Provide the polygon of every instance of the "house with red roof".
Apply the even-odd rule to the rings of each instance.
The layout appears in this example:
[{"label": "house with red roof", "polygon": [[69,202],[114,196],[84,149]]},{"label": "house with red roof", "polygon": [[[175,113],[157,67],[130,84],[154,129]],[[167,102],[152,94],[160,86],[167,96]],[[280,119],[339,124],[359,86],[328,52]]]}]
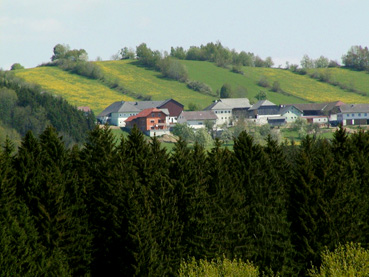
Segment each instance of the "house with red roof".
[{"label": "house with red roof", "polygon": [[145,109],[137,114],[129,117],[125,120],[126,128],[131,129],[136,125],[140,131],[149,136],[154,136],[154,135],[158,136],[169,133],[169,112],[167,109],[149,108]]}]

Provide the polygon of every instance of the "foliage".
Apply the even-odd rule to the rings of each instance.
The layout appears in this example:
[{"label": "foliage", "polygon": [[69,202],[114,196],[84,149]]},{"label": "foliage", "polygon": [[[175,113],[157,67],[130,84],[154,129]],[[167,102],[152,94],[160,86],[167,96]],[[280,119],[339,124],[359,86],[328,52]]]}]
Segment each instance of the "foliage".
[{"label": "foliage", "polygon": [[179,276],[184,277],[206,276],[213,277],[222,276],[226,277],[235,276],[245,276],[250,277],[255,276],[255,277],[259,276],[259,270],[252,263],[248,261],[244,262],[241,260],[230,260],[225,257],[216,259],[210,261],[201,259],[198,261],[193,258],[187,262],[182,260],[179,272]]},{"label": "foliage", "polygon": [[164,77],[165,77],[176,80],[182,82],[186,82],[188,78],[188,73],[186,67],[181,63],[177,60],[168,57],[165,58],[159,61],[158,66],[160,70]]},{"label": "foliage", "polygon": [[204,147],[212,143],[212,138],[209,133],[207,129],[205,128],[200,128],[195,131],[194,141],[201,146]]},{"label": "foliage", "polygon": [[121,59],[133,59],[135,58],[135,54],[134,50],[130,48],[125,47],[121,49],[119,53],[121,57]]},{"label": "foliage", "polygon": [[356,244],[351,242],[343,245],[339,244],[337,248],[333,252],[326,249],[321,253],[322,259],[322,263],[319,269],[317,268],[312,269],[309,273],[310,276],[369,276],[369,251],[363,248],[360,244]]},{"label": "foliage", "polygon": [[231,85],[227,83],[225,85],[224,83],[220,90],[220,98],[231,98],[233,94],[232,91]]},{"label": "foliage", "polygon": [[24,65],[23,67],[20,63],[15,63],[11,66],[11,70],[15,70],[24,69]]},{"label": "foliage", "polygon": [[61,98],[56,98],[49,94],[45,93],[41,93],[41,88],[37,86],[28,83],[15,76],[9,72],[0,72],[0,95],[1,103],[8,105],[11,110],[5,107],[2,111],[4,118],[4,124],[16,130],[23,136],[31,129],[36,135],[40,134],[48,124],[52,124],[59,132],[63,133],[65,141],[69,144],[76,143],[83,143],[87,131],[93,128],[95,119],[94,114],[92,113],[85,114],[69,104]]},{"label": "foliage", "polygon": [[258,82],[258,85],[262,87],[266,88],[270,86],[268,79],[267,80],[266,76],[261,76]]},{"label": "foliage", "polygon": [[178,123],[173,127],[172,133],[177,136],[181,137],[185,142],[193,141],[195,137],[195,133],[194,130],[185,123],[182,124]]},{"label": "foliage", "polygon": [[204,83],[197,81],[190,81],[186,82],[188,88],[189,88],[195,91],[199,91],[198,92],[210,95],[213,95],[213,91],[212,91],[211,87]]},{"label": "foliage", "polygon": [[267,99],[267,95],[265,91],[261,91],[260,89],[259,93],[255,96],[256,99],[260,101],[261,100],[263,100]]},{"label": "foliage", "polygon": [[347,67],[352,69],[361,70],[369,70],[369,52],[368,47],[356,46],[352,46],[346,54],[342,56],[342,63]]}]

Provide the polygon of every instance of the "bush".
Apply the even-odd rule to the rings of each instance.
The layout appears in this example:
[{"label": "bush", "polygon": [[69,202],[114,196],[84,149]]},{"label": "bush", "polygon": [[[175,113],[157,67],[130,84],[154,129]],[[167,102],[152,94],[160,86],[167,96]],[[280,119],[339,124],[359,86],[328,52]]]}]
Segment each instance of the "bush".
[{"label": "bush", "polygon": [[309,272],[311,276],[369,276],[369,251],[363,248],[362,248],[360,244],[356,244],[351,242],[344,245],[340,245],[332,252],[326,249],[321,255],[322,259],[322,263],[319,269],[314,268]]},{"label": "bush", "polygon": [[266,88],[270,86],[269,82],[265,76],[261,76],[258,82],[258,85],[262,87]]},{"label": "bush", "polygon": [[232,261],[226,258],[213,260],[212,261],[202,260],[197,261],[193,258],[190,262],[183,261],[180,265],[179,276],[187,276],[185,277],[200,276],[214,277],[223,276],[240,276],[238,277],[246,276],[251,277],[255,276],[259,276],[258,268],[254,266],[250,261],[244,262],[240,260],[234,260]]},{"label": "bush", "polygon": [[187,87],[195,91],[197,91],[206,94],[213,95],[213,91],[212,91],[211,87],[204,83],[197,81],[188,81],[187,83]]}]

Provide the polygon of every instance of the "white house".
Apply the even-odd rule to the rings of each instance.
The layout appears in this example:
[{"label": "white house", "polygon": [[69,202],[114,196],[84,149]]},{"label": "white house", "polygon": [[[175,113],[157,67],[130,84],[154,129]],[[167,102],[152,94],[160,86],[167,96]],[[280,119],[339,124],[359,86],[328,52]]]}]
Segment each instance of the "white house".
[{"label": "white house", "polygon": [[137,115],[141,110],[137,108],[128,102],[124,101],[117,101],[119,102],[115,102],[102,111],[97,117],[97,118],[100,122],[104,124],[108,122],[110,124],[118,126],[123,127],[126,125],[125,120],[131,116]]},{"label": "white house", "polygon": [[302,116],[304,112],[293,105],[286,105],[288,106],[283,106],[280,108],[280,112],[279,112],[282,117],[285,117],[286,122],[289,123],[296,121],[296,119]]},{"label": "white house", "polygon": [[179,114],[183,111],[183,105],[173,99],[168,99],[161,101],[139,101],[135,102],[121,101],[115,102],[102,111],[97,117],[98,121],[104,124],[107,122],[110,124],[122,127],[125,127],[125,121],[128,117],[136,115],[143,110],[153,108],[157,108],[169,112],[169,119],[170,124],[176,123],[177,118]]},{"label": "white house", "polygon": [[251,106],[247,98],[224,98],[217,100],[209,106],[203,110],[212,110],[216,114],[217,118],[216,125],[220,126],[224,124],[231,125],[235,119],[244,114]]},{"label": "white house", "polygon": [[345,126],[348,125],[368,125],[369,123],[369,104],[344,104],[346,105],[341,105],[339,108],[339,112],[337,115],[337,121],[341,123]]},{"label": "white house", "polygon": [[207,110],[203,111],[182,111],[182,112],[179,116],[177,122],[182,124],[186,122],[188,126],[194,128],[194,129],[205,128],[206,122],[206,121],[210,121],[211,123],[215,124],[218,118],[215,113],[211,110]]}]

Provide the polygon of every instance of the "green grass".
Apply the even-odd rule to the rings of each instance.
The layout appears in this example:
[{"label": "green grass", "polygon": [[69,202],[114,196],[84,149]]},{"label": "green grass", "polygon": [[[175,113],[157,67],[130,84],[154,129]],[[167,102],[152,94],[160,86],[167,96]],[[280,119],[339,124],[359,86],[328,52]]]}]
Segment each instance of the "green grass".
[{"label": "green grass", "polygon": [[213,97],[196,92],[187,88],[186,84],[182,83],[162,77],[161,73],[138,66],[136,63],[128,60],[122,60],[120,61],[112,61],[96,62],[101,68],[106,75],[110,76],[111,80],[117,80],[125,87],[137,93],[151,96],[153,100],[162,100],[172,98],[185,105],[185,109],[192,102],[202,109],[211,104],[215,97]]},{"label": "green grass", "polygon": [[328,72],[328,74],[330,74],[331,81],[335,81],[345,85],[349,87],[351,87],[351,86],[356,89],[363,92],[367,92],[368,96],[362,98],[366,100],[366,102],[369,102],[369,74],[367,72],[363,71],[357,71],[349,69],[343,68],[329,68],[327,69],[312,69],[307,72],[312,73],[315,71],[320,72]]},{"label": "green grass", "polygon": [[[214,64],[209,62],[195,61],[180,61],[188,68],[189,79],[203,82],[209,85],[214,92],[222,87],[222,84],[229,83],[234,91],[240,86],[247,89],[247,95],[237,95],[237,97],[246,97],[252,100],[257,101],[255,98],[256,94],[261,90],[266,91],[268,99],[276,104],[289,103],[304,103],[308,101],[296,97],[283,95],[279,93],[271,92],[257,85],[257,83],[262,75],[266,74],[267,69],[263,68],[262,67],[261,72],[258,68],[244,67],[243,70],[246,73],[243,75],[232,72],[228,69],[218,67]],[[272,71],[277,71],[277,69],[269,69]]]}]

